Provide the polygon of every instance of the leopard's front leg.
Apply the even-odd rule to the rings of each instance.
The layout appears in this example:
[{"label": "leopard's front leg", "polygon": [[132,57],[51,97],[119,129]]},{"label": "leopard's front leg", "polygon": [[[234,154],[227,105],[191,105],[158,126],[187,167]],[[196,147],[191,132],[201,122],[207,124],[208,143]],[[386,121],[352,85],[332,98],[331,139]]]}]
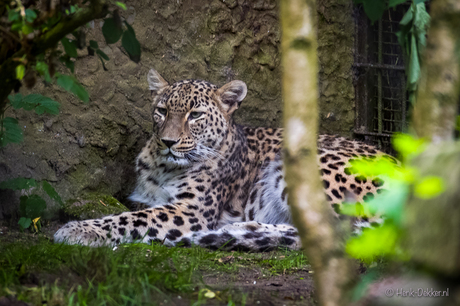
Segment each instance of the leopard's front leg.
[{"label": "leopard's front leg", "polygon": [[147,243],[154,241],[163,241],[166,239],[173,241],[178,240],[187,233],[191,232],[204,231],[213,226],[211,219],[206,220],[198,217],[199,210],[199,206],[192,204],[183,204],[167,205],[134,212],[126,212],[116,215],[107,216],[101,219],[96,219],[81,221],[73,221],[68,223],[57,231],[54,236],[55,242],[62,242],[68,244],[79,244],[93,246],[112,245],[116,245],[120,243],[137,241]]}]

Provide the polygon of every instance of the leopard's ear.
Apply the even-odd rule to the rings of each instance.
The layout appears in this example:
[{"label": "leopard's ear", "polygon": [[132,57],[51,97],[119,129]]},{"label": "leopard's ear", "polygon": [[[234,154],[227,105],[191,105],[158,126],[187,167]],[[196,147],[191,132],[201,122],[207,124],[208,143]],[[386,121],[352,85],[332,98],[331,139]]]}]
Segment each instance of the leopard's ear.
[{"label": "leopard's ear", "polygon": [[147,77],[149,88],[152,94],[152,95],[156,95],[163,89],[169,85],[161,76],[156,70],[152,69],[150,69],[150,70]]},{"label": "leopard's ear", "polygon": [[239,80],[235,80],[228,83],[223,86],[217,90],[216,94],[219,96],[221,103],[222,108],[230,115],[240,106],[242,101],[245,97],[247,93],[247,87],[245,83]]}]

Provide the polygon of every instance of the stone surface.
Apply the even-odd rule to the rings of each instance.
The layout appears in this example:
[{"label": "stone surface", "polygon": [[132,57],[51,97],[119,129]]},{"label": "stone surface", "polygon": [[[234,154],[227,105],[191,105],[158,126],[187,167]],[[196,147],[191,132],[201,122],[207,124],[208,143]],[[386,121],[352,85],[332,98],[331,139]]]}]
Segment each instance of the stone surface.
[{"label": "stone surface", "polygon": [[436,176],[444,179],[445,191],[438,196],[428,199],[421,199],[414,196],[407,203],[405,215],[405,225],[408,231],[404,245],[407,249],[413,261],[422,267],[435,273],[450,277],[458,277],[460,273],[460,205],[460,191],[458,187],[460,180],[460,145],[456,143],[445,143],[432,146],[413,161],[413,165],[418,169],[421,178],[428,176]]},{"label": "stone surface", "polygon": [[[206,79],[219,86],[237,78],[248,84],[248,94],[236,116],[236,122],[256,126],[278,127],[282,125],[281,74],[279,46],[280,36],[277,1],[271,0],[248,1],[238,0],[204,1],[198,0],[158,1],[129,1],[127,10],[120,13],[134,28],[143,50],[139,65],[129,60],[120,43],[106,46],[101,31],[102,21],[92,22],[93,28],[86,28],[88,41],[93,38],[110,58],[106,64],[107,72],[97,57],[88,56],[86,50],[80,50],[75,67],[77,77],[89,92],[91,101],[86,105],[56,85],[37,84],[33,91],[50,97],[61,103],[60,114],[56,116],[46,115],[39,116],[31,112],[9,110],[7,115],[18,118],[24,131],[24,144],[11,144],[0,152],[0,181],[20,176],[50,181],[64,200],[95,192],[113,195],[124,203],[135,183],[134,160],[151,133],[150,108],[151,101],[146,79],[147,71],[153,67],[170,82],[188,78]],[[350,1],[338,0],[321,0],[318,5],[319,15],[320,90],[321,116],[320,132],[350,135],[354,113],[351,66],[353,37]],[[0,219],[15,216],[20,194],[0,189]],[[57,207],[48,204],[50,217]]]},{"label": "stone surface", "polygon": [[339,134],[343,136],[352,137],[352,132],[354,127],[355,113],[355,93],[353,83],[352,67],[354,59],[354,26],[352,1],[344,0],[319,0],[317,4],[318,18],[318,54],[320,67],[319,72],[319,90],[320,94],[319,105],[320,110],[319,129],[321,133],[335,134]]}]

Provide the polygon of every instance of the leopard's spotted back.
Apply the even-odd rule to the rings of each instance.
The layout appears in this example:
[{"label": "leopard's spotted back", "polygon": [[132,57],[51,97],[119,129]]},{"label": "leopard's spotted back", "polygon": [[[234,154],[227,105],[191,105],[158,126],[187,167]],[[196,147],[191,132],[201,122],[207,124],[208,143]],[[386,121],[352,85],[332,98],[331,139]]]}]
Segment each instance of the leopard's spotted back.
[{"label": "leopard's spotted back", "polygon": [[397,165],[398,161],[394,158],[378,150],[374,147],[358,141],[355,141],[340,137],[328,135],[320,135],[318,142],[318,161],[320,168],[321,175],[324,185],[327,199],[333,204],[341,204],[347,196],[356,202],[366,202],[374,198],[375,194],[379,194],[386,189],[385,183],[381,178],[375,177],[365,177],[359,174],[353,173],[350,163],[351,160],[355,160],[363,158],[369,160],[374,160],[377,158],[385,158]]},{"label": "leopard's spotted back", "polygon": [[[131,199],[149,208],[140,211],[124,213],[95,220],[68,223],[55,234],[55,240],[70,243],[81,243],[93,245],[115,244],[137,240],[148,243],[156,239],[168,245],[195,243],[204,247],[264,251],[280,246],[296,249],[300,247],[300,241],[292,224],[287,198],[281,151],[283,138],[281,129],[243,127],[233,123],[232,114],[239,106],[247,91],[244,82],[234,81],[219,88],[205,81],[188,80],[169,85],[156,71],[151,70],[148,77],[150,89],[154,95],[153,110],[154,134],[137,158],[136,163],[138,182]],[[383,154],[371,146],[340,137],[321,135],[318,141],[318,161],[328,200],[333,205],[338,205],[351,195],[356,201],[368,201],[386,186],[380,178],[365,178],[350,172],[349,160],[361,157],[372,158]]]}]

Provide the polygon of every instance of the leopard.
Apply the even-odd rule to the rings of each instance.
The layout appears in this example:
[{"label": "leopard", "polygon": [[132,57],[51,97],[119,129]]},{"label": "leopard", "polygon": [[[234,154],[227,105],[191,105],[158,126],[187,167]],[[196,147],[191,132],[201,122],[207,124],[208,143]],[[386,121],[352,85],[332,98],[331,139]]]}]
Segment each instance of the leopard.
[{"label": "leopard", "polygon": [[[68,222],[54,234],[54,242],[95,246],[116,246],[120,244],[137,242],[150,243],[156,241],[169,246],[188,246],[195,245],[211,249],[250,251],[268,251],[276,248],[301,249],[301,242],[290,211],[283,161],[283,128],[252,127],[237,124],[232,115],[239,108],[248,91],[244,81],[234,80],[220,87],[203,80],[188,79],[170,84],[155,70],[151,69],[146,77],[152,97],[152,110],[153,126],[152,135],[136,159],[137,183],[129,199],[143,209],[108,216],[98,219]],[[327,202],[335,212],[351,197],[358,202],[367,202],[386,190],[386,181],[378,177],[365,177],[351,171],[350,160],[362,157],[370,160],[380,156],[397,163],[396,159],[363,142],[332,135],[319,135],[317,145],[317,162]],[[365,220],[360,220],[361,226],[368,226]]]}]

